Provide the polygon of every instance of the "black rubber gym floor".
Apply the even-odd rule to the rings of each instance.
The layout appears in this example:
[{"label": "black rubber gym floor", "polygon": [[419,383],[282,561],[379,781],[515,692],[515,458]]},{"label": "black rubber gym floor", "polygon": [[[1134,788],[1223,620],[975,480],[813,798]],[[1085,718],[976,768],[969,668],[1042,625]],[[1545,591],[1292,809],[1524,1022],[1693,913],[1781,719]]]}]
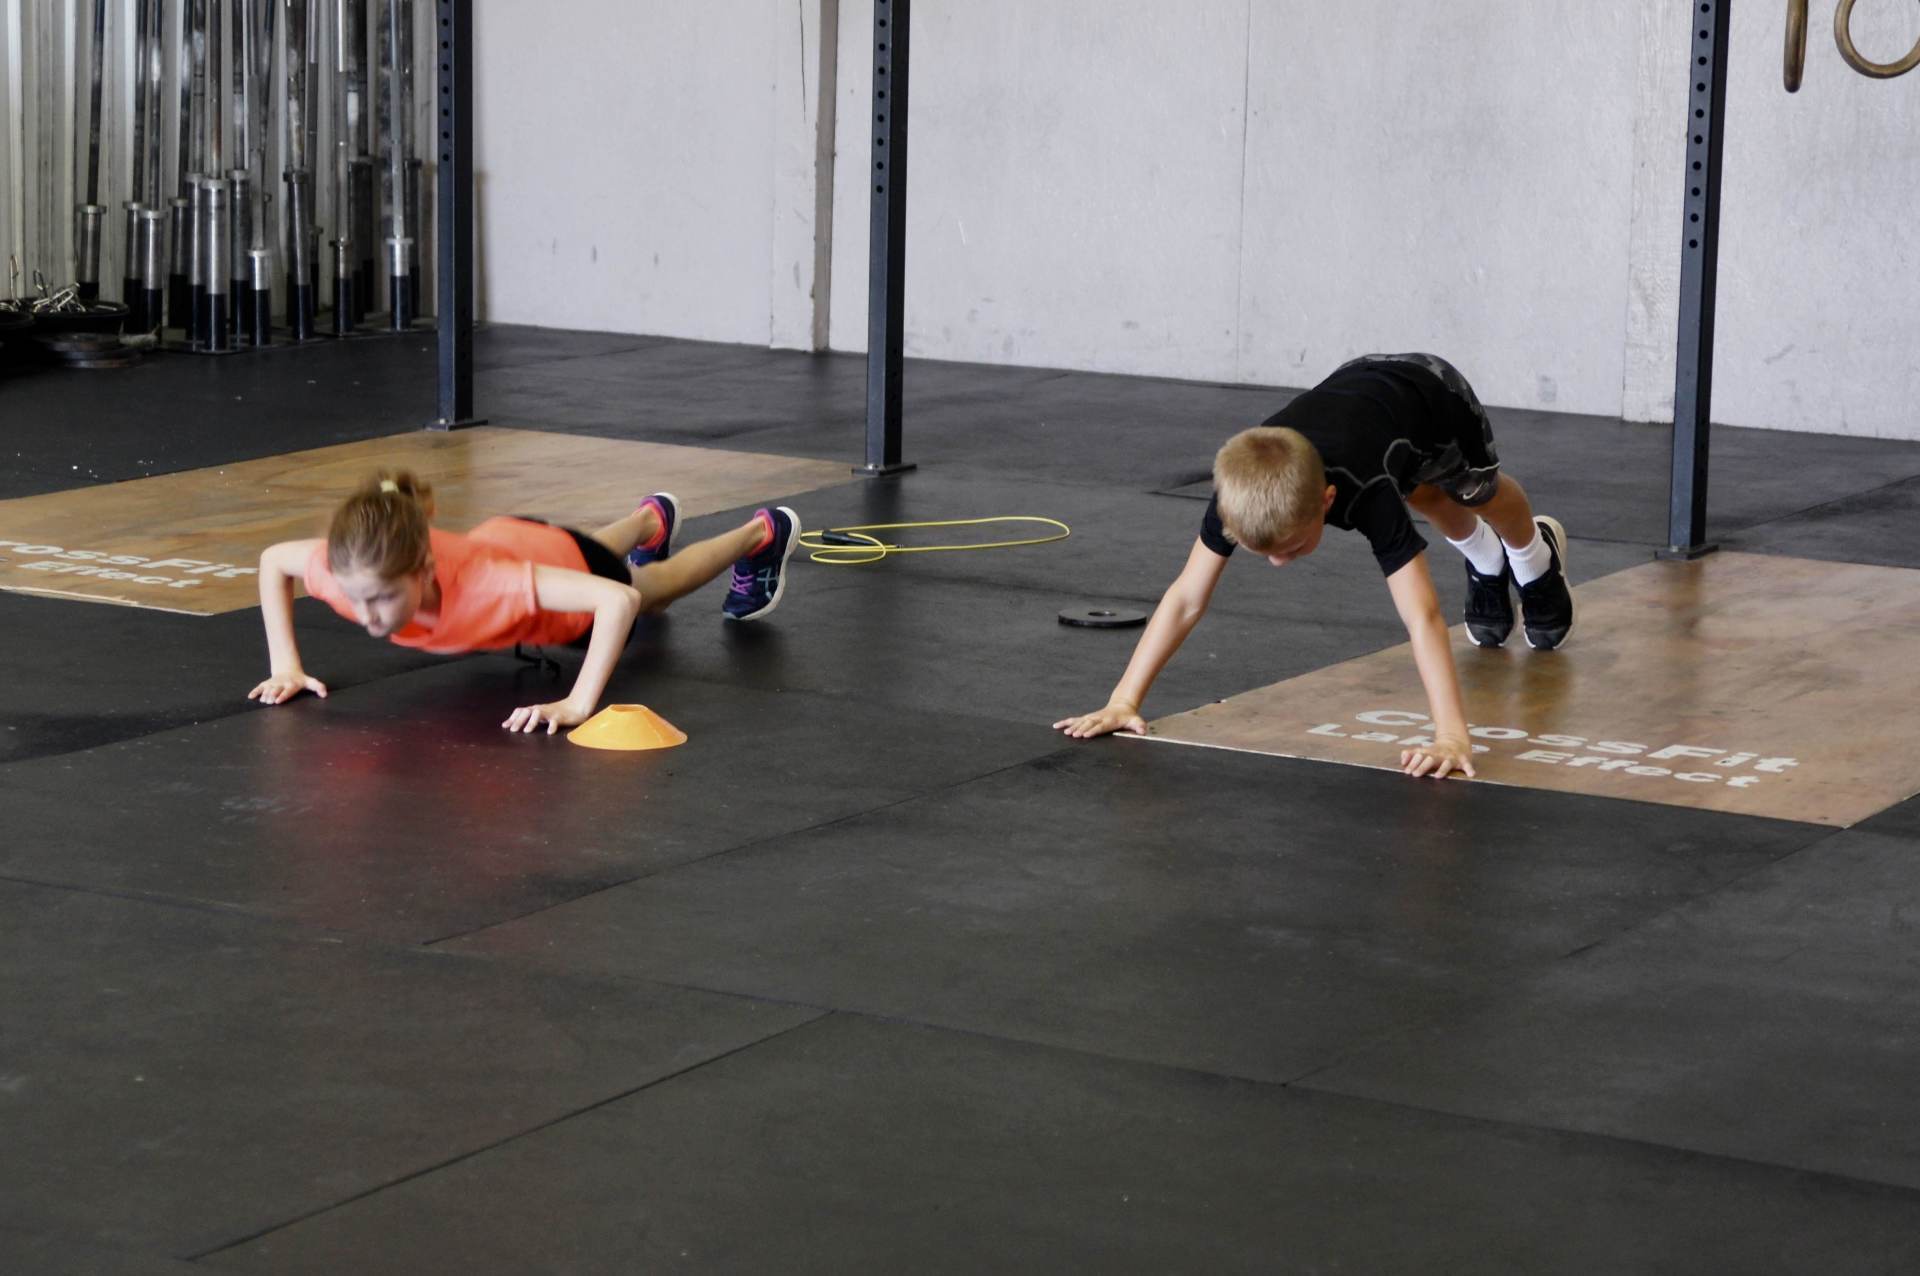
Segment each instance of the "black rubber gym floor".
[{"label": "black rubber gym floor", "polygon": [[[0,593],[0,1271],[8,1273],[866,1271],[1913,1271],[1920,1268],[1920,946],[1920,800],[1848,830],[1115,740],[1068,744],[1047,724],[1102,702],[1137,634],[1061,627],[1063,608],[1153,602],[1190,547],[1213,448],[1292,393],[1020,368],[910,363],[907,450],[919,471],[793,498],[809,525],[1013,514],[1061,517],[1075,534],[1055,546],[796,570],[779,612],[763,627],[723,628],[713,589],[642,625],[607,699],[650,704],[692,737],[662,754],[605,754],[496,726],[552,676],[500,654],[436,660],[376,643],[309,601],[298,606],[306,663],[334,692],[269,711],[243,699],[266,665],[256,613],[206,619]],[[431,338],[373,340],[0,381],[0,498],[38,493],[395,433],[431,414]],[[478,406],[497,425],[857,461],[864,361],[627,336],[492,328],[479,334]],[[1920,444],[1721,429],[1714,435],[1713,535],[1734,549],[1916,568]],[[1359,538],[1340,537],[1285,574],[1239,562],[1147,708],[1158,717],[1401,642],[1404,634]],[[1576,539],[1576,581],[1644,562],[1664,535],[1667,431],[1603,419],[1494,410],[1503,459]],[[1910,723],[1860,721],[1890,749],[1911,749]],[[1442,547],[1437,577],[1451,607],[1460,572]]]}]

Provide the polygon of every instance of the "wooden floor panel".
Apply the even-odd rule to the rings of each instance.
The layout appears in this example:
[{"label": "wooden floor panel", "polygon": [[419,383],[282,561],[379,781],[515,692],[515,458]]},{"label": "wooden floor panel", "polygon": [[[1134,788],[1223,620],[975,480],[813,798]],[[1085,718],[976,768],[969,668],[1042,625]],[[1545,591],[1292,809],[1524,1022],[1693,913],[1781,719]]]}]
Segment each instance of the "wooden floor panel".
[{"label": "wooden floor panel", "polygon": [[0,501],[0,588],[211,616],[257,604],[257,559],[262,548],[276,541],[320,535],[333,508],[367,475],[380,468],[411,469],[434,484],[438,526],[460,530],[499,514],[526,514],[589,530],[626,514],[651,490],[673,490],[687,516],[748,505],[849,480],[846,464],[673,445],[485,427],[451,433],[423,431],[118,483]]},{"label": "wooden floor panel", "polygon": [[[1920,759],[1898,733],[1920,710],[1920,571],[1724,553],[1691,563],[1652,562],[1576,588],[1576,634],[1562,651],[1532,653],[1517,630],[1507,649],[1478,650],[1457,629],[1455,647],[1481,781],[1847,826],[1920,791]],[[1377,767],[1395,767],[1401,748],[1424,737],[1426,703],[1409,647],[1403,645],[1152,723],[1152,739]]]}]

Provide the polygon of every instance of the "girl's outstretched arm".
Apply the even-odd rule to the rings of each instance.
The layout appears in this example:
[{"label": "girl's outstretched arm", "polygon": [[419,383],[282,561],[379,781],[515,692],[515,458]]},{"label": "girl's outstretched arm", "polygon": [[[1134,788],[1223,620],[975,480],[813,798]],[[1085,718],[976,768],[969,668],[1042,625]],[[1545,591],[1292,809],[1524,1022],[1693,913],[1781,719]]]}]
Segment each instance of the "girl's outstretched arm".
[{"label": "girl's outstretched arm", "polygon": [[534,587],[537,603],[543,611],[595,613],[587,652],[571,694],[563,701],[519,708],[502,724],[507,730],[531,732],[544,723],[549,734],[584,721],[594,713],[640,609],[641,595],[632,586],[566,568],[538,565],[534,566]]},{"label": "girl's outstretched arm", "polygon": [[262,613],[270,656],[270,676],[251,691],[248,697],[269,705],[284,702],[307,690],[323,698],[327,695],[326,685],[306,674],[301,664],[292,621],[292,580],[304,578],[308,560],[320,541],[311,539],[278,543],[267,548],[261,555],[258,579]]}]

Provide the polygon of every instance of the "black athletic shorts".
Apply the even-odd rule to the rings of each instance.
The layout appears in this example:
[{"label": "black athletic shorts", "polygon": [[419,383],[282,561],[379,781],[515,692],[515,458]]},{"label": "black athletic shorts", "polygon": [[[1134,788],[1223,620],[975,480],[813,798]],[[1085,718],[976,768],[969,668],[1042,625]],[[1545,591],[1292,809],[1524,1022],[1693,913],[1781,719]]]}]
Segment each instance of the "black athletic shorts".
[{"label": "black athletic shorts", "polygon": [[630,585],[632,578],[627,564],[607,546],[591,536],[571,527],[553,524],[547,520],[531,516],[513,515],[516,520],[548,526],[557,526],[571,536],[580,550],[589,574]]},{"label": "black athletic shorts", "polygon": [[1403,363],[1416,366],[1438,379],[1447,391],[1463,402],[1476,425],[1471,425],[1438,456],[1424,464],[1413,476],[1414,482],[1436,486],[1461,505],[1471,507],[1486,504],[1497,492],[1499,463],[1488,415],[1465,377],[1445,359],[1426,353],[1370,354],[1348,362],[1344,367],[1359,363]]},{"label": "black athletic shorts", "polygon": [[[627,564],[608,547],[593,537],[571,527],[553,524],[547,520],[532,516],[514,515],[517,520],[549,526],[557,526],[571,536],[580,550],[589,574],[631,586],[632,578]],[[566,645],[575,649],[585,649],[591,637],[590,631]],[[630,630],[629,641],[633,638]]]}]

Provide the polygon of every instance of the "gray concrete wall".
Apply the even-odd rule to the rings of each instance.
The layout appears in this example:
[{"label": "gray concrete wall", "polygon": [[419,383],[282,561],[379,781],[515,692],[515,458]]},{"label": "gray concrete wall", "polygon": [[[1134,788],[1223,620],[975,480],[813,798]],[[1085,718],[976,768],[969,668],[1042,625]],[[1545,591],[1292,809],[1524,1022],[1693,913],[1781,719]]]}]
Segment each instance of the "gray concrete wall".
[{"label": "gray concrete wall", "polygon": [[[1734,424],[1920,439],[1920,296],[1913,287],[1920,237],[1920,72],[1888,82],[1863,78],[1841,61],[1832,34],[1832,3],[1811,4],[1805,81],[1797,95],[1785,94],[1780,78],[1785,5],[1743,3],[1735,10],[1724,175],[1713,417]],[[1671,420],[1682,191],[1680,145],[1671,121],[1685,120],[1688,0],[1644,0],[1636,79],[1636,172],[1623,414],[1632,419]],[[1920,40],[1920,6],[1906,0],[1860,0],[1853,29],[1862,54],[1892,62]]]},{"label": "gray concrete wall", "polygon": [[1633,7],[1550,0],[1426,6],[1383,0],[1348,0],[1340,5],[1254,4],[1250,131],[1237,375],[1297,385],[1369,350],[1431,349],[1458,363],[1488,402],[1615,414],[1619,405],[1632,164],[1631,123],[1635,35]]},{"label": "gray concrete wall", "polygon": [[[1164,5],[1143,2],[981,0],[971,5],[923,4],[915,10],[908,314],[909,353],[1234,381],[1308,383],[1353,354],[1382,349],[1440,349],[1468,369],[1492,401],[1616,414],[1620,408],[1637,30],[1631,9],[1567,2],[1431,7],[1362,0],[1333,5],[1201,0],[1170,19]],[[864,345],[864,187],[841,181],[832,344]],[[847,2],[842,29],[842,155],[863,145],[864,43],[872,3]],[[1512,48],[1554,49],[1559,68],[1512,56]]]},{"label": "gray concrete wall", "polygon": [[[1491,403],[1646,419],[1670,417],[1691,0],[1469,0],[1446,6],[1291,0],[918,0],[914,14],[906,346],[910,355],[1234,381],[1307,384],[1346,357],[1371,349],[1432,348],[1458,361]],[[872,0],[640,0],[484,0],[480,7],[480,135],[486,312],[495,319],[766,343],[864,349]],[[1885,83],[1854,76],[1834,52],[1827,0],[1815,5],[1805,89],[1790,98],[1779,85],[1784,5],[1740,4],[1734,21],[1715,419],[1732,423],[1920,438],[1920,312],[1905,284],[1920,245],[1920,75]],[[1862,0],[1856,29],[1865,50],[1891,60],[1920,37],[1920,5]],[[820,127],[834,128],[839,169],[803,160]],[[818,102],[838,18],[836,111]]]},{"label": "gray concrete wall", "polygon": [[[980,0],[916,5],[911,39],[907,331],[908,355],[1220,379],[1235,377],[1236,300],[1240,283],[1242,160],[1245,141],[1247,5],[1244,0],[1185,0],[1176,19],[1160,0]],[[865,349],[869,165],[850,162],[870,150],[872,0],[844,0],[841,13],[839,151],[843,161],[836,196],[831,344],[838,349]]]},{"label": "gray concrete wall", "polygon": [[[790,197],[780,158],[791,146],[779,137],[777,49],[791,51],[796,4],[757,0],[694,4],[621,0],[484,0],[476,6],[476,151],[483,314],[504,321],[767,344],[773,337],[774,193]],[[781,64],[793,77],[797,102],[797,64]]]}]

